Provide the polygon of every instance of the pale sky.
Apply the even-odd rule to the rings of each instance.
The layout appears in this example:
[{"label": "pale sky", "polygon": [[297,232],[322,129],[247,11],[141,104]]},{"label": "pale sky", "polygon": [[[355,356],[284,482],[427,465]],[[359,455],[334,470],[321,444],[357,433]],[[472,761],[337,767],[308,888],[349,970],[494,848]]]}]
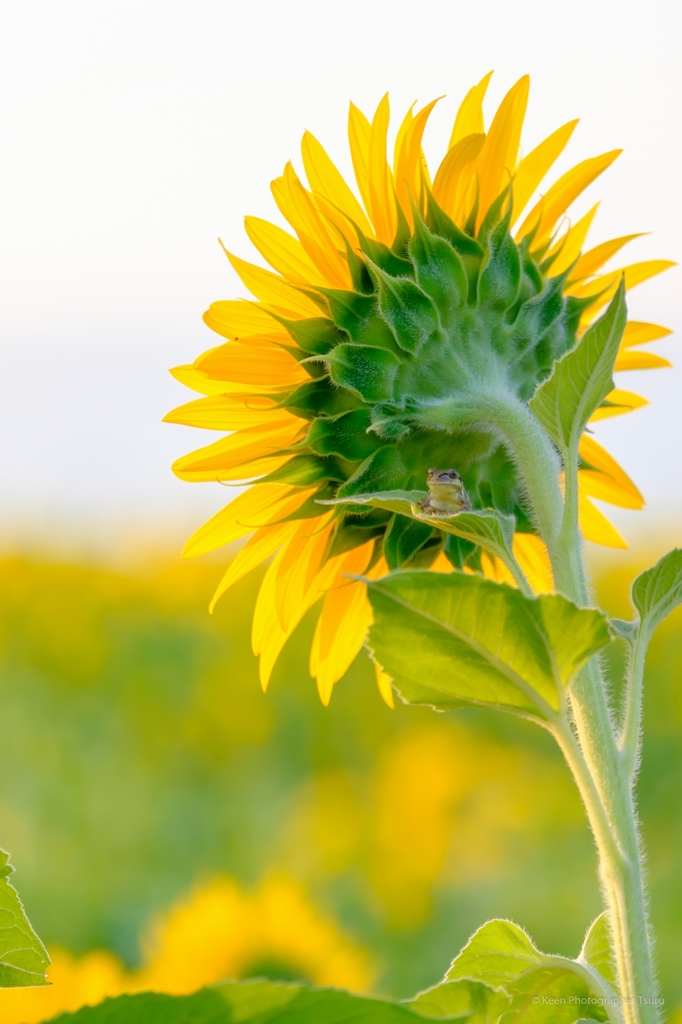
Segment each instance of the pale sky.
[{"label": "pale sky", "polygon": [[[0,41],[1,234],[0,413],[0,547],[50,543],[113,547],[137,524],[151,536],[178,538],[224,504],[228,492],[216,485],[190,485],[176,481],[168,469],[173,458],[215,437],[159,422],[166,410],[193,397],[165,372],[217,342],[200,319],[210,301],[245,294],[215,241],[218,235],[240,256],[254,258],[241,224],[246,212],[279,221],[268,183],[291,157],[300,169],[299,142],[305,128],[317,136],[345,171],[349,168],[345,121],[350,98],[369,114],[388,89],[396,122],[410,103],[445,95],[432,117],[424,144],[434,163],[442,152],[458,103],[468,88],[494,67],[487,116],[518,77],[528,71],[533,85],[523,147],[527,151],[567,119],[582,120],[558,169],[620,145],[626,152],[575,206],[576,215],[602,197],[592,242],[638,231],[654,232],[631,245],[621,263],[654,257],[682,260],[680,187],[682,74],[680,3],[579,0],[570,5],[532,0],[308,2],[105,0],[4,0]],[[653,404],[638,413],[602,424],[596,434],[642,488],[649,502],[645,513],[619,513],[614,517],[625,534],[657,529],[664,516],[682,518],[682,354],[675,336],[651,348],[678,363],[676,370],[621,374],[617,384],[646,395]],[[633,316],[682,330],[681,271],[677,268],[631,293]]]}]

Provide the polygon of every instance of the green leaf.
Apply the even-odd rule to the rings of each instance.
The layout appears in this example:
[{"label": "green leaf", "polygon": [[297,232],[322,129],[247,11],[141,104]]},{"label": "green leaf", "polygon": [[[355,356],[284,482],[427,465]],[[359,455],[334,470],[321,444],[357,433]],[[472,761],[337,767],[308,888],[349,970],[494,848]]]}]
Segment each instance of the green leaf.
[{"label": "green leaf", "polygon": [[398,358],[387,349],[354,344],[340,344],[325,357],[329,365],[331,376],[335,384],[354,392],[367,402],[379,402],[392,400],[394,393],[394,383],[400,364]]},{"label": "green leaf", "polygon": [[682,549],[674,549],[659,560],[655,565],[638,576],[632,584],[632,600],[639,613],[642,624],[640,628],[650,636],[663,619],[682,603]]},{"label": "green leaf", "polygon": [[385,533],[383,547],[383,552],[390,569],[398,568],[410,559],[429,539],[433,532],[430,526],[398,514],[394,514]]},{"label": "green leaf", "polygon": [[408,352],[416,352],[429,337],[439,330],[440,323],[437,311],[428,295],[415,283],[407,278],[393,277],[385,273],[375,264],[369,261],[370,270],[379,282],[379,303],[384,318],[393,332],[400,347]]},{"label": "green leaf", "polygon": [[311,448],[319,455],[327,456],[334,455],[352,461],[364,460],[381,446],[381,440],[375,435],[367,432],[371,422],[371,415],[369,409],[357,409],[331,417],[319,417],[312,424],[310,431],[302,445]]},{"label": "green leaf", "polygon": [[446,981],[421,993],[407,1004],[419,1014],[430,1019],[463,1019],[468,1024],[498,1024],[501,1014],[510,1006],[510,997],[504,992],[494,990],[483,984],[466,980],[453,982]]},{"label": "green leaf", "polygon": [[545,954],[538,950],[525,931],[510,921],[492,920],[481,927],[453,962],[444,982],[474,981],[484,984],[495,991],[505,992],[511,999],[503,1018],[505,1024],[541,1024],[550,1020],[555,1024],[571,1024],[582,1017],[602,1021],[608,1019],[607,1009],[614,1001],[614,994],[607,981],[588,965],[565,957]]},{"label": "green leaf", "polygon": [[50,962],[46,949],[30,925],[22,904],[14,887],[9,883],[8,878],[13,869],[9,863],[9,854],[0,849],[0,987],[5,988],[14,987],[43,986],[48,984],[45,974]]},{"label": "green leaf", "polygon": [[419,216],[414,214],[415,230],[410,243],[409,250],[417,271],[417,283],[435,303],[443,319],[447,322],[450,314],[465,304],[468,291],[468,282],[462,260],[447,240],[430,232]]},{"label": "green leaf", "polygon": [[410,491],[396,490],[357,495],[325,501],[324,504],[340,504],[351,501],[355,504],[364,504],[394,512],[481,546],[509,565],[510,561],[515,565],[512,552],[512,546],[515,524],[514,517],[489,509],[477,511],[461,512],[449,518],[422,514],[418,504],[426,495],[426,491]]},{"label": "green leaf", "polygon": [[595,969],[616,992],[617,984],[616,968],[611,943],[606,914],[605,912],[597,917],[588,930],[580,955],[578,959]]},{"label": "green leaf", "polygon": [[539,720],[552,720],[563,706],[564,694],[581,667],[610,640],[607,619],[599,611],[579,609],[558,594],[527,598],[516,589],[471,575],[431,573],[427,571],[402,571],[366,584],[375,616],[368,640],[372,653],[393,679],[403,699],[408,703],[429,705],[443,711],[469,703],[511,711]]},{"label": "green leaf", "polygon": [[191,996],[173,996],[157,993],[144,993],[108,999],[96,1007],[84,1007],[73,1014],[63,1014],[53,1020],[65,1024],[352,1024],[410,1024],[417,1024],[420,1017],[406,1006],[363,997],[332,989],[313,989],[303,985],[276,983],[258,980],[240,983],[230,982],[203,989]]},{"label": "green leaf", "polygon": [[605,314],[587,330],[578,343],[557,362],[551,375],[537,390],[530,403],[530,408],[564,454],[578,441],[590,417],[614,386],[612,372],[627,318],[624,283],[622,279],[619,287]]}]

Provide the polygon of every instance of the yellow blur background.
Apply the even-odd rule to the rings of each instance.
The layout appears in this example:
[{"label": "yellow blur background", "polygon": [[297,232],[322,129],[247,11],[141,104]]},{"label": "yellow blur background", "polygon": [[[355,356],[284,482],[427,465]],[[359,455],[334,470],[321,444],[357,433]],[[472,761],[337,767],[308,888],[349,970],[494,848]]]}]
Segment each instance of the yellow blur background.
[{"label": "yellow blur background", "polygon": [[[30,1024],[118,992],[148,989],[185,993],[218,979],[260,976],[296,979],[403,997],[436,982],[471,932],[489,916],[508,916],[528,928],[541,949],[575,955],[599,904],[592,844],[571,778],[548,737],[524,722],[475,710],[446,714],[382,703],[367,659],[362,653],[324,710],[306,669],[312,624],[305,621],[282,655],[267,696],[260,691],[248,634],[258,575],[235,587],[210,618],[206,607],[222,568],[214,562],[187,564],[170,555],[118,569],[8,556],[0,567],[0,835],[16,866],[15,883],[52,958],[49,989],[0,991],[0,1024]],[[682,646],[679,611],[658,631],[647,668],[644,761],[639,790],[662,982],[669,1012],[682,1002],[682,984],[677,953],[682,917],[682,878],[677,857],[682,837],[682,695],[679,688]],[[593,564],[599,603],[613,614],[628,617],[629,580],[656,557],[641,544],[634,552],[602,553]],[[614,679],[623,654],[618,641],[608,655]]]}]

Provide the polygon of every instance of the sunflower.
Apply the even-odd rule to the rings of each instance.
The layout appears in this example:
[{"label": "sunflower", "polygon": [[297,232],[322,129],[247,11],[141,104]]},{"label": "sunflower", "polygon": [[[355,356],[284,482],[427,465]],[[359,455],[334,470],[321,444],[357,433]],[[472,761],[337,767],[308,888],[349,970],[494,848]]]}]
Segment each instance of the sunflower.
[{"label": "sunflower", "polygon": [[[619,149],[580,162],[537,196],[541,183],[569,141],[578,121],[567,122],[521,159],[520,141],[530,88],[526,75],[505,95],[486,134],[482,108],[490,74],[470,90],[458,110],[447,151],[432,178],[422,150],[422,137],[435,101],[415,113],[413,104],[397,130],[392,168],[387,157],[389,100],[383,97],[371,122],[351,103],[349,117],[349,142],[358,195],[350,188],[318,140],[306,131],[301,144],[307,187],[289,162],[271,186],[276,205],[294,233],[254,216],[245,218],[246,234],[271,271],[223,250],[253,299],[218,301],[204,314],[204,322],[225,341],[171,373],[203,397],[173,410],[165,420],[225,432],[226,436],[177,460],[172,469],[181,480],[252,484],[191,536],[182,555],[197,556],[248,536],[221,581],[210,606],[243,575],[270,559],[258,596],[253,623],[253,644],[264,689],[286,640],[309,609],[321,600],[309,665],[324,704],[362,646],[371,616],[364,585],[348,575],[379,576],[404,564],[505,578],[505,568],[480,550],[427,524],[356,505],[324,507],[324,499],[396,488],[423,488],[428,466],[457,466],[475,509],[491,506],[516,516],[515,555],[538,591],[551,588],[546,551],[529,516],[515,465],[500,440],[475,427],[451,433],[429,428],[418,412],[467,387],[503,388],[524,402],[615,293],[622,276],[628,289],[673,265],[656,259],[604,273],[601,268],[637,235],[622,236],[587,250],[584,244],[598,206],[573,222],[566,213],[574,201],[619,155]],[[641,493],[613,458],[586,432],[580,445],[580,520],[584,537],[600,544],[624,547],[626,542],[590,499],[635,509],[643,506]],[[629,321],[615,368],[619,371],[671,365],[640,346],[671,333],[664,326]],[[625,414],[647,403],[643,398],[618,387],[607,398],[592,419]],[[385,700],[392,704],[391,684],[377,666],[378,686]]]}]

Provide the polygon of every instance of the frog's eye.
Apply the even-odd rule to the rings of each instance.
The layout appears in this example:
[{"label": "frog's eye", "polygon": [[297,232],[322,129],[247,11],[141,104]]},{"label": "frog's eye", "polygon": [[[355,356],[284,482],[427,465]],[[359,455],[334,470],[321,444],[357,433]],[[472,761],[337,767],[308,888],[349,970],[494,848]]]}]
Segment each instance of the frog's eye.
[{"label": "frog's eye", "polygon": [[460,479],[458,472],[454,470],[450,470],[449,472],[448,470],[448,475],[451,480],[456,481]]}]

